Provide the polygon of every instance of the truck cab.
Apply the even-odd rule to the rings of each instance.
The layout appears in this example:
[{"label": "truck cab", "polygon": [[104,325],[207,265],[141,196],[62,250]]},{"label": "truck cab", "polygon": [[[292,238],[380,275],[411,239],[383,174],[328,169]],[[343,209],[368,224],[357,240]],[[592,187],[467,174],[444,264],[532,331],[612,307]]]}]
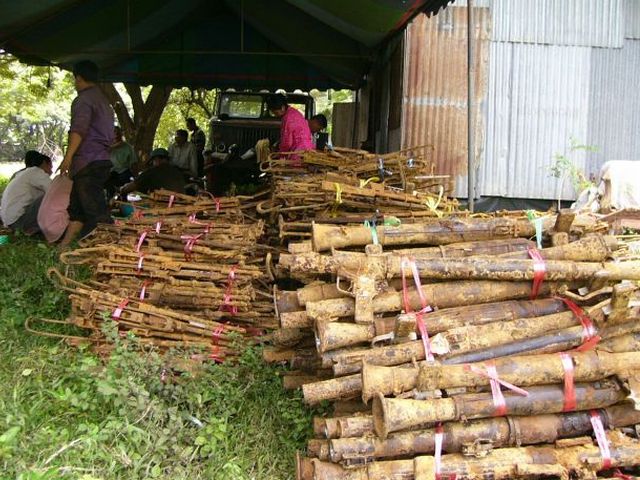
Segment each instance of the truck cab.
[{"label": "truck cab", "polygon": [[[269,138],[272,144],[279,139],[280,131],[280,120],[269,113],[265,102],[271,92],[246,92],[224,91],[217,96],[214,116],[210,122],[208,141],[210,150],[219,153],[227,153],[231,147],[235,145],[241,154],[254,146],[259,139]],[[315,114],[315,103],[313,97],[304,93],[286,93],[288,104],[301,111],[307,120]]]}]

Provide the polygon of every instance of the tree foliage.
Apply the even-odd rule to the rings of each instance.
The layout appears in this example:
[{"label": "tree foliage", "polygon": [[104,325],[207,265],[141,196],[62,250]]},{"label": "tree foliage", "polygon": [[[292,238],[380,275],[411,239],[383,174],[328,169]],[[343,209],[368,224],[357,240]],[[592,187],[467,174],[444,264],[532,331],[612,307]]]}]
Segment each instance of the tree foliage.
[{"label": "tree foliage", "polygon": [[29,149],[37,149],[53,156],[60,155],[65,142],[69,123],[70,105],[75,93],[71,75],[55,67],[30,66],[23,64],[11,55],[5,53],[0,56],[0,161],[18,161],[22,159],[25,151]]}]

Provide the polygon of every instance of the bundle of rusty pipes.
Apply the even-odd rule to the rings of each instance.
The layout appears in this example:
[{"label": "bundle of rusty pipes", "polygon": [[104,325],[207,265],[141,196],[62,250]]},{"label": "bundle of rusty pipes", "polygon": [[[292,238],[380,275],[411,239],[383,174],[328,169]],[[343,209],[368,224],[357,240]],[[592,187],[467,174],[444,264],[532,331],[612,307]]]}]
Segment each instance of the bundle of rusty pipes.
[{"label": "bundle of rusty pipes", "polygon": [[375,155],[359,150],[339,149],[323,152],[315,151],[286,154],[273,154],[268,161],[262,164],[262,169],[271,175],[271,198],[259,201],[257,205],[258,214],[269,216],[273,224],[278,217],[279,235],[281,241],[309,238],[312,220],[344,224],[361,224],[366,221],[378,223],[401,222],[407,223],[428,217],[438,217],[456,212],[459,204],[445,195],[451,190],[449,175],[434,175],[434,164],[426,158],[429,148],[425,147],[416,148],[384,155]]},{"label": "bundle of rusty pipes", "polygon": [[113,319],[120,334],[134,333],[141,344],[164,348],[179,347],[200,347],[211,351],[211,358],[220,361],[236,352],[229,351],[230,333],[253,338],[274,327],[270,277],[264,265],[270,253],[268,248],[258,243],[263,230],[263,222],[245,224],[236,198],[205,199],[182,196],[168,192],[157,192],[129,219],[116,224],[100,226],[91,236],[83,240],[80,248],[61,254],[61,261],[68,265],[89,265],[94,275],[91,281],[82,284],[60,274],[53,277],[70,295],[73,310],[67,322],[90,330],[90,339],[99,346],[108,343],[103,331],[104,319]]},{"label": "bundle of rusty pipes", "polygon": [[306,402],[335,401],[334,417],[315,419],[316,438],[309,441],[307,455],[298,459],[297,479],[337,479],[536,478],[540,476],[595,478],[598,471],[640,465],[640,443],[625,435],[627,428],[640,423],[640,412],[636,411],[637,370],[640,365],[640,331],[637,282],[640,278],[640,259],[622,250],[616,237],[601,235],[602,225],[566,212],[537,222],[540,245],[527,239],[536,235],[536,226],[527,220],[508,218],[441,220],[435,223],[375,228],[315,225],[311,244],[290,246],[293,253],[280,259],[293,274],[311,283],[295,292],[277,292],[276,301],[281,328],[275,338],[281,345],[265,351],[267,361],[288,361],[299,370],[285,380],[288,387],[302,386]]}]

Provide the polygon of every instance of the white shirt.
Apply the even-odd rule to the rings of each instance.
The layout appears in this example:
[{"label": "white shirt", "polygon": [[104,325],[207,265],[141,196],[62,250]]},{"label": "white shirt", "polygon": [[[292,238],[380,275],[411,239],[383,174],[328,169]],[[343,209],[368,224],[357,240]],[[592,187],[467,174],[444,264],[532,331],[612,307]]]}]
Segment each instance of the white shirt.
[{"label": "white shirt", "polygon": [[7,186],[2,196],[0,207],[0,216],[4,225],[9,226],[15,223],[25,212],[27,207],[44,195],[51,182],[49,175],[39,167],[30,167],[18,173]]},{"label": "white shirt", "polygon": [[198,168],[197,154],[194,143],[187,142],[180,146],[176,143],[173,143],[169,148],[170,162],[179,168],[190,172],[191,176],[197,177]]}]

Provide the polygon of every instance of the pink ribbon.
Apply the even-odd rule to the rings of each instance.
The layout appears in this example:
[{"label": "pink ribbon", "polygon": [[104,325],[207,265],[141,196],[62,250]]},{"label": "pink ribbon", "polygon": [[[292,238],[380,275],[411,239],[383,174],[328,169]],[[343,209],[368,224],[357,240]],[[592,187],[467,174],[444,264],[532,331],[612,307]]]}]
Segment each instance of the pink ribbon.
[{"label": "pink ribbon", "polygon": [[138,262],[137,267],[136,273],[138,273],[138,274],[142,271],[143,265],[144,254],[142,253],[140,253]]},{"label": "pink ribbon", "polygon": [[117,308],[116,308],[112,314],[112,318],[118,320],[116,319],[120,319],[125,307],[126,307],[129,301],[127,298],[125,298],[121,300],[121,301]]},{"label": "pink ribbon", "polygon": [[185,235],[181,236],[181,240],[186,241],[184,248],[185,260],[190,261],[192,260],[192,256],[193,248],[198,240],[202,237],[203,234],[199,234],[193,236],[189,235]]},{"label": "pink ribbon", "polygon": [[158,235],[160,232],[161,228],[163,224],[163,222],[161,221],[157,221],[155,227],[155,231]]},{"label": "pink ribbon", "polygon": [[556,297],[565,303],[565,304],[572,312],[580,322],[583,328],[582,338],[583,344],[576,348],[576,351],[587,351],[593,349],[597,343],[602,339],[597,333],[597,330],[589,317],[582,308],[569,299],[561,297]]},{"label": "pink ribbon", "polygon": [[168,208],[171,208],[173,206],[175,198],[175,195],[171,194],[173,195],[170,195],[168,203]]},{"label": "pink ribbon", "polygon": [[141,234],[137,243],[135,250],[137,253],[140,252],[141,247],[148,234],[148,230],[144,230]]},{"label": "pink ribbon", "polygon": [[560,356],[564,372],[564,399],[563,412],[568,412],[575,411],[577,405],[575,392],[574,377],[574,366],[572,358],[566,353],[560,353]]},{"label": "pink ribbon", "polygon": [[220,213],[221,203],[219,199],[214,197],[214,201],[216,206],[216,213]]},{"label": "pink ribbon", "polygon": [[221,311],[226,311],[234,315],[237,313],[237,306],[233,305],[232,299],[232,295],[233,283],[236,277],[236,272],[237,266],[233,265],[228,275],[227,281],[227,285],[223,297],[223,302],[219,309]]},{"label": "pink ribbon", "polygon": [[213,360],[217,363],[222,363],[223,359],[218,355],[220,351],[218,344],[218,342],[224,330],[224,326],[221,324],[217,326],[212,335],[212,352],[208,357]]},{"label": "pink ribbon", "polygon": [[525,390],[520,388],[508,382],[501,380],[498,376],[495,364],[492,362],[486,362],[484,370],[474,365],[467,365],[465,368],[478,375],[483,376],[489,379],[494,405],[496,409],[494,416],[504,416],[507,412],[507,408],[505,399],[500,387],[500,385],[522,396],[527,396],[530,394]]},{"label": "pink ribbon", "polygon": [[144,301],[146,297],[146,290],[148,286],[149,286],[151,282],[149,280],[145,280],[142,284],[140,293],[139,298],[142,301]]},{"label": "pink ribbon", "polygon": [[598,411],[596,410],[590,410],[591,418],[591,422],[603,461],[602,469],[605,470],[612,467],[612,463],[608,440],[606,436],[603,424]]},{"label": "pink ribbon", "polygon": [[416,321],[425,353],[425,357],[427,361],[433,361],[435,360],[430,348],[430,342],[427,329],[423,319],[424,314],[432,311],[423,292],[419,272],[415,260],[402,257],[401,264],[404,309],[406,313],[411,313],[412,311],[409,299],[408,289],[405,272],[407,267],[411,268],[414,281],[421,303],[422,309],[416,313]]}]

